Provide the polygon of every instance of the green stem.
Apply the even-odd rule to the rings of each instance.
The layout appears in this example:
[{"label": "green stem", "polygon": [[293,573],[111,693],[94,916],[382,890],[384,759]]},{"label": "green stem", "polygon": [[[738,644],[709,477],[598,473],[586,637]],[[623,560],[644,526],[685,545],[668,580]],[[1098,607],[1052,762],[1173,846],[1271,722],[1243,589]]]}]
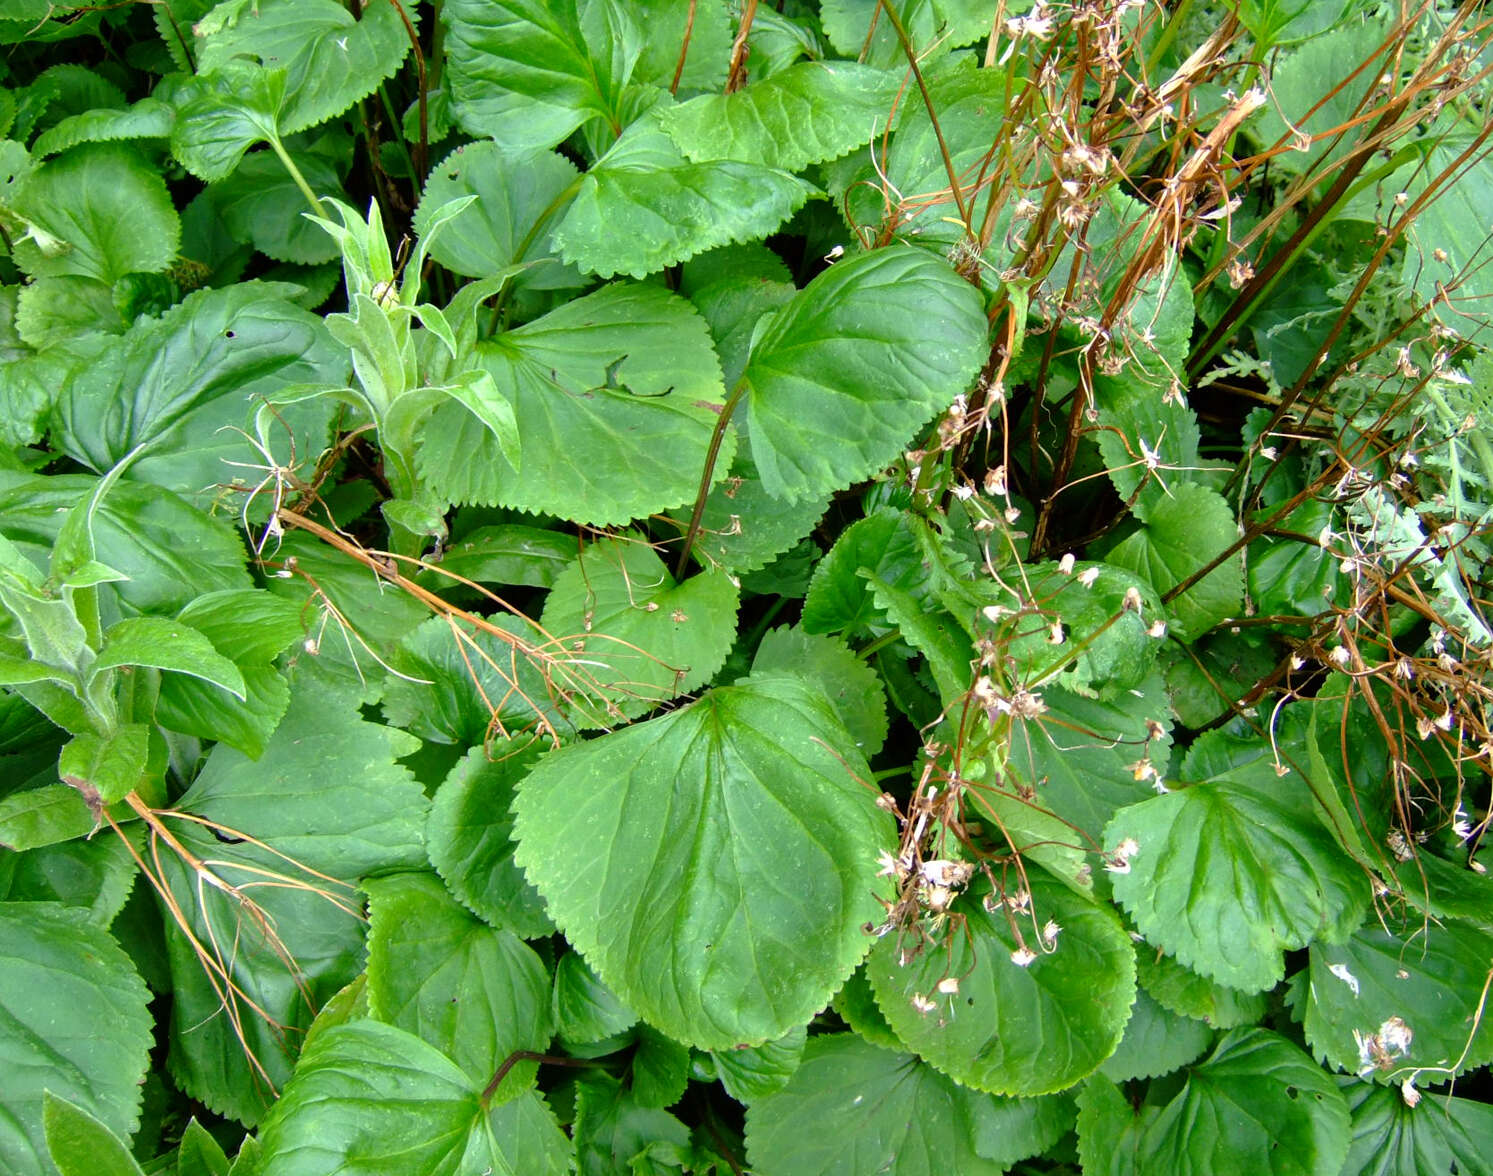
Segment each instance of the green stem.
[{"label": "green stem", "polygon": [[306,200],[313,214],[324,219],[328,216],[327,211],[309,185],[304,176],[292,159],[277,136],[269,138],[269,144],[284,166],[295,184]]},{"label": "green stem", "polygon": [[[512,253],[512,263],[519,263],[551,219],[565,203],[574,198],[585,177],[579,173],[569,184],[556,195],[536,218]],[[506,283],[495,299],[487,333],[490,338],[496,331],[500,315],[515,284],[511,281]]]},{"label": "green stem", "polygon": [[1179,0],[1169,17],[1165,26],[1156,44],[1147,56],[1145,73],[1141,76],[1148,77],[1153,76],[1166,52],[1175,40],[1192,6],[1193,0]]},{"label": "green stem", "polygon": [[405,140],[402,122],[396,113],[385,84],[381,84],[378,88],[382,106],[393,130],[394,135],[412,182],[417,188],[423,181],[423,177],[417,167]]},{"label": "green stem", "polygon": [[856,651],[856,656],[864,661],[884,648],[892,644],[902,636],[900,629],[893,630],[875,639],[860,649]]}]

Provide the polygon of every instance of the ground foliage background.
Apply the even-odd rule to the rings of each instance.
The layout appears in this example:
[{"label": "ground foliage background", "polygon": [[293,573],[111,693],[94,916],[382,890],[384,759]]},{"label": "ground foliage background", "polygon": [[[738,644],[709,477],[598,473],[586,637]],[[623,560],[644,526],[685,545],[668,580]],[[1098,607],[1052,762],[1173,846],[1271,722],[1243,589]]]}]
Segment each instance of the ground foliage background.
[{"label": "ground foliage background", "polygon": [[1466,1173],[1490,1171],[1493,916],[1482,846],[1489,806],[1490,229],[1489,19],[1478,4],[1226,2],[543,0],[180,0],[102,5],[6,0],[0,63],[0,755],[0,1167],[15,1174],[559,1173]]}]

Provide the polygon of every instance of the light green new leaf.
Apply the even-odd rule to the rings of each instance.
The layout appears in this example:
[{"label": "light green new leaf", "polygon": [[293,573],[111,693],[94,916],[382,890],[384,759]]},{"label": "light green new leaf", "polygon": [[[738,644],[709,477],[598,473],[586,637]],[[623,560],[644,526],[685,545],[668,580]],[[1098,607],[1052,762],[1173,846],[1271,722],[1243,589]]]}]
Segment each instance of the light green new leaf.
[{"label": "light green new leaf", "polygon": [[1284,975],[1283,951],[1303,947],[1315,939],[1342,942],[1358,924],[1366,908],[1368,881],[1317,820],[1288,802],[1228,780],[1213,780],[1120,809],[1105,829],[1104,843],[1113,860],[1126,865],[1112,874],[1112,891],[1146,938],[1192,969],[1231,987],[1254,993],[1273,987]]},{"label": "light green new leaf", "polygon": [[43,1119],[46,1141],[50,1157],[62,1176],[144,1176],[123,1140],[95,1117],[76,1105],[47,1091],[43,1099]]},{"label": "light green new leaf", "polygon": [[[550,975],[538,955],[513,932],[493,929],[462,908],[433,874],[399,874],[365,882],[370,912],[367,1000],[372,1017],[414,1033],[457,1063],[476,1086],[484,1085],[501,1063],[516,1050],[544,1052],[552,1035]],[[536,1066],[528,1061],[515,1067],[495,1096],[503,1102],[532,1088]]]},{"label": "light green new leaf", "polygon": [[[693,501],[711,434],[725,398],[720,371],[705,324],[688,302],[657,287],[618,283],[568,303],[549,314],[482,345],[476,359],[513,407],[524,468],[521,478],[490,434],[462,408],[443,406],[425,426],[417,463],[425,483],[454,501],[548,513],[592,525],[618,525]],[[717,468],[723,475],[734,449],[734,436],[728,433]]]},{"label": "light green new leaf", "polygon": [[231,62],[250,61],[265,70],[285,71],[285,103],[279,114],[279,132],[286,135],[307,129],[345,111],[396,72],[411,48],[402,13],[415,23],[420,15],[416,6],[379,2],[360,7],[357,16],[335,0],[228,0],[196,24],[198,73],[209,75]]},{"label": "light green new leaf", "polygon": [[229,1176],[230,1165],[226,1155],[216,1140],[195,1118],[190,1118],[183,1132],[177,1156],[177,1176]]},{"label": "light green new leaf", "polygon": [[688,162],[650,112],[629,126],[611,149],[590,168],[553,238],[563,259],[603,278],[622,273],[640,278],[716,246],[759,238],[775,231],[817,190],[809,183],[777,168],[735,160]]},{"label": "light green new leaf", "polygon": [[427,236],[434,211],[463,196],[477,196],[477,202],[458,213],[431,242],[430,255],[453,272],[481,278],[516,263],[533,263],[516,275],[513,286],[537,289],[572,288],[587,284],[584,278],[555,259],[550,235],[566,189],[576,183],[577,169],[567,158],[551,150],[517,154],[494,141],[463,144],[431,170],[413,224],[418,235]]},{"label": "light green new leaf", "polygon": [[896,457],[925,422],[967,388],[987,356],[987,327],[979,294],[942,260],[905,246],[849,256],[817,277],[769,323],[757,341],[743,375],[753,456],[768,494],[793,501],[844,487],[874,473]]},{"label": "light green new leaf", "polygon": [[[1237,539],[1237,526],[1228,503],[1218,492],[1190,482],[1173,485],[1170,495],[1157,500],[1150,510],[1147,523],[1109,552],[1108,561],[1145,577],[1160,596],[1165,594],[1211,562]],[[1191,640],[1240,611],[1243,604],[1243,574],[1239,559],[1231,557],[1168,603],[1171,630],[1184,640]]]},{"label": "light green new leaf", "polygon": [[447,78],[455,117],[466,132],[477,139],[496,138],[515,150],[553,147],[594,117],[606,120],[616,134],[623,92],[642,46],[642,36],[627,13],[611,0],[592,0],[558,5],[538,0],[452,0],[440,9],[446,28]]},{"label": "light green new leaf", "polygon": [[514,740],[472,749],[451,771],[433,800],[425,833],[430,861],[456,899],[494,927],[511,929],[523,938],[540,938],[554,932],[542,900],[513,861],[511,802],[517,781],[531,768],[544,744],[538,740]]},{"label": "light green new leaf", "polygon": [[180,222],[159,172],[130,147],[118,144],[91,144],[78,147],[30,171],[13,203],[14,210],[39,230],[62,242],[61,250],[44,250],[24,235],[14,244],[15,263],[33,278],[79,275],[109,284],[131,272],[157,272],[166,268],[175,257],[181,233]]},{"label": "light green new leaf", "polygon": [[[1081,897],[1034,869],[1027,872],[1032,888],[1026,913],[1008,911],[993,897],[985,882],[971,888],[954,908],[964,914],[966,929],[951,925],[945,932],[946,942],[931,944],[903,965],[897,934],[879,940],[866,968],[881,1010],[900,1038],[937,1068],[964,1085],[1000,1094],[1037,1095],[1064,1089],[1095,1070],[1119,1045],[1136,994],[1134,948],[1114,910]],[[937,986],[948,977],[957,978],[957,991],[941,993]],[[924,1012],[915,1002],[933,1001],[932,1010]]]},{"label": "light green new leaf", "polygon": [[533,1092],[485,1111],[478,1100],[479,1089],[450,1060],[412,1034],[375,1021],[360,1021],[328,1030],[309,1045],[293,1079],[261,1128],[258,1176],[409,1176],[416,1172],[433,1176],[566,1176],[571,1167],[571,1147],[542,1098]]},{"label": "light green new leaf", "polygon": [[777,674],[712,691],[689,707],[547,755],[521,785],[515,805],[518,860],[544,897],[556,922],[608,985],[649,1021],[682,1042],[715,1049],[776,1039],[823,1007],[869,946],[862,926],[883,911],[875,897],[888,889],[876,875],[876,855],[891,845],[892,822],[861,783],[870,771],[827,705],[809,684]]},{"label": "light green new leaf", "polygon": [[[126,478],[154,483],[187,496],[211,496],[218,484],[240,479],[252,486],[264,478],[265,459],[242,435],[260,404],[291,384],[345,384],[346,353],[334,344],[319,319],[286,301],[287,287],[246,281],[224,289],[200,290],[157,319],[141,321],[99,360],[74,373],[57,401],[58,441],[65,453],[95,470],[107,471],[143,442],[150,447],[130,466]],[[278,416],[294,435],[296,457],[319,453],[335,406],[323,398],[285,406]],[[281,428],[269,436],[278,463],[290,465],[292,453]]]},{"label": "light green new leaf", "polygon": [[904,81],[902,72],[876,69],[850,61],[805,61],[730,94],[702,96],[663,111],[659,121],[692,163],[731,158],[791,172],[847,153],[884,131]]},{"label": "light green new leaf", "polygon": [[104,647],[94,664],[92,674],[95,678],[109,669],[127,666],[150,667],[188,675],[223,687],[241,700],[245,698],[246,688],[242,674],[236,664],[219,653],[205,636],[185,623],[157,617],[136,617],[120,621],[106,632]]},{"label": "light green new leaf", "polygon": [[973,1091],[961,1086],[911,1054],[879,1048],[851,1034],[813,1037],[807,1044],[802,1063],[783,1090],[752,1102],[746,1114],[746,1143],[753,1170],[774,1176],[861,1176],[872,1172],[895,1176],[934,1176],[954,1172],[962,1176],[1000,1176],[1016,1161],[1043,1152],[1073,1125],[1070,1100],[1057,1098],[1011,1100]]},{"label": "light green new leaf", "polygon": [[544,605],[542,625],[600,689],[604,697],[631,714],[704,685],[722,667],[734,641],[739,589],[723,571],[703,572],[677,584],[658,555],[643,541],[603,540],[588,547],[568,570],[558,577]]},{"label": "light green new leaf", "polygon": [[1337,1068],[1379,1081],[1399,1081],[1419,1067],[1427,1068],[1427,1080],[1440,1081],[1493,1061],[1493,1026],[1485,1016],[1482,1001],[1493,949],[1493,937],[1468,924],[1452,920],[1425,925],[1418,920],[1413,925],[1399,925],[1397,935],[1370,921],[1342,945],[1314,944],[1311,949],[1304,1024],[1308,1044]]},{"label": "light green new leaf", "polygon": [[147,990],[131,962],[108,933],[88,920],[87,912],[44,902],[0,903],[0,1023],[0,1063],[4,1069],[4,1115],[0,1117],[0,1167],[16,1176],[51,1174],[44,1139],[43,1100],[45,1091],[74,1103],[119,1136],[128,1137],[136,1126],[151,1037]]},{"label": "light green new leaf", "polygon": [[1455,1173],[1479,1173],[1487,1170],[1489,1156],[1493,1154],[1493,1105],[1443,1094],[1425,1096],[1417,1107],[1408,1106],[1400,1090],[1375,1086],[1369,1083],[1354,1083],[1344,1088],[1352,1117],[1352,1138],[1340,1176],[1400,1176],[1414,1172],[1418,1176],[1451,1176]]},{"label": "light green new leaf", "polygon": [[[1096,1098],[1085,1091],[1086,1108],[1080,1118],[1080,1151],[1086,1169],[1121,1176],[1210,1176],[1224,1172],[1246,1172],[1263,1176],[1337,1176],[1347,1151],[1350,1130],[1347,1103],[1332,1078],[1288,1040],[1263,1029],[1242,1029],[1227,1034],[1208,1058],[1188,1070],[1186,1085],[1159,1111],[1150,1107],[1138,1116],[1125,1098]],[[1090,1079],[1097,1091],[1116,1091],[1106,1078]]]}]

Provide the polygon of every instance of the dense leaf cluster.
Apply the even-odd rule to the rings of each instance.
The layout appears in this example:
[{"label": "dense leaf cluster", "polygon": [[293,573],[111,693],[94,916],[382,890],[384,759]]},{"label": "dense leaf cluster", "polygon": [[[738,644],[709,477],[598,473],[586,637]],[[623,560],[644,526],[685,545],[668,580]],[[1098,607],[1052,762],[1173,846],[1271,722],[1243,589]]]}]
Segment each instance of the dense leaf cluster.
[{"label": "dense leaf cluster", "polygon": [[1493,886],[1478,855],[1489,821],[1493,680],[1487,533],[1493,514],[1489,115],[1493,22],[1480,5],[993,0],[367,0],[175,0],[126,6],[11,0],[0,23],[0,1059],[0,1167],[19,1176],[178,1173],[182,1176],[1071,1173],[1432,1174],[1491,1170]]}]

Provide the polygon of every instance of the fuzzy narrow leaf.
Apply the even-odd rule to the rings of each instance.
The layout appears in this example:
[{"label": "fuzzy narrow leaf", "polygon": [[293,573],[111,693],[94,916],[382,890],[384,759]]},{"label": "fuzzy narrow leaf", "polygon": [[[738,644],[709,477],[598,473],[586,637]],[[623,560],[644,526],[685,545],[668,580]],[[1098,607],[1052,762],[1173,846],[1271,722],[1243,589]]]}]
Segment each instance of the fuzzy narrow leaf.
[{"label": "fuzzy narrow leaf", "polygon": [[1493,955],[1493,936],[1458,920],[1430,924],[1397,925],[1398,935],[1370,921],[1342,944],[1314,944],[1311,950],[1304,1019],[1307,1043],[1321,1056],[1341,1070],[1378,1081],[1397,1081],[1422,1068],[1440,1080],[1493,1061],[1493,1026],[1485,1016],[1482,1000]]},{"label": "fuzzy narrow leaf", "polygon": [[140,784],[149,752],[150,730],[145,724],[122,724],[107,736],[84,731],[63,748],[58,765],[59,774],[63,782],[76,789],[95,803],[111,804],[121,799]]},{"label": "fuzzy narrow leaf", "polygon": [[856,778],[867,779],[870,770],[815,689],[801,681],[775,675],[714,690],[689,707],[547,755],[522,784],[515,806],[518,859],[545,898],[558,925],[621,998],[670,1036],[706,1049],[756,1043],[779,1037],[823,1006],[867,949],[863,923],[879,916],[876,854],[891,845],[891,821]]},{"label": "fuzzy narrow leaf", "polygon": [[[420,873],[369,880],[363,885],[371,900],[367,999],[374,1018],[410,1031],[457,1063],[475,1085],[484,1084],[510,1053],[520,1050],[544,1052],[552,1035],[550,975],[537,954],[512,932],[497,930],[475,918],[451,898],[435,875]],[[503,1102],[533,1087],[535,1065],[526,1061],[509,1074],[496,1097]]]},{"label": "fuzzy narrow leaf", "polygon": [[235,0],[219,5],[196,26],[198,72],[209,75],[227,63],[247,59],[267,70],[285,70],[285,103],[278,116],[280,134],[291,134],[311,127],[345,111],[395,73],[411,48],[401,15],[401,7],[411,22],[419,20],[416,6],[374,2],[360,8],[356,16],[334,0]]},{"label": "fuzzy narrow leaf", "polygon": [[[848,257],[821,274],[772,320],[754,347],[743,376],[753,456],[768,494],[793,501],[843,487],[875,472],[899,454],[916,429],[965,390],[987,355],[987,328],[979,294],[942,261],[917,249],[895,247]],[[824,437],[836,437],[834,446],[824,445]]]},{"label": "fuzzy narrow leaf", "polygon": [[899,72],[878,69],[848,61],[800,62],[779,73],[726,95],[699,97],[663,112],[660,123],[691,162],[733,158],[794,173],[813,163],[838,157],[885,131],[904,79]]},{"label": "fuzzy narrow leaf", "polygon": [[1128,869],[1111,875],[1114,894],[1146,938],[1201,974],[1248,993],[1274,987],[1284,974],[1283,950],[1303,947],[1316,938],[1340,942],[1359,924],[1367,901],[1367,880],[1315,818],[1265,793],[1225,780],[1214,780],[1120,809],[1105,829],[1104,843],[1112,856],[1124,842]]},{"label": "fuzzy narrow leaf", "polygon": [[569,656],[585,667],[606,698],[631,714],[705,684],[722,666],[734,640],[739,590],[724,572],[703,572],[677,584],[651,547],[640,541],[604,540],[588,547],[571,567],[556,580],[542,612],[542,627],[561,641]]},{"label": "fuzzy narrow leaf", "polygon": [[625,274],[640,278],[711,248],[764,236],[776,230],[817,190],[807,182],[779,169],[737,160],[687,161],[651,113],[633,123],[584,176],[578,192],[553,237],[563,259],[602,277]]},{"label": "fuzzy narrow leaf", "polygon": [[532,1092],[484,1111],[472,1082],[446,1057],[408,1032],[373,1021],[360,1021],[328,1030],[309,1046],[294,1078],[261,1129],[257,1176],[321,1176],[334,1171],[344,1176],[406,1176],[413,1172],[450,1176],[489,1172],[496,1176],[567,1176],[573,1151],[541,1096]]},{"label": "fuzzy narrow leaf", "polygon": [[604,119],[616,129],[623,91],[644,42],[628,13],[610,0],[585,0],[578,4],[553,5],[542,0],[454,0],[442,7],[453,114],[466,132],[476,138],[499,138],[515,149],[550,148],[594,117]]},{"label": "fuzzy narrow leaf", "polygon": [[0,956],[7,962],[0,970],[0,1061],[5,1068],[4,1116],[0,1116],[0,1165],[16,1176],[50,1174],[44,1128],[44,1091],[67,1101],[117,1135],[128,1138],[136,1126],[150,1043],[149,994],[129,958],[106,931],[90,923],[85,912],[49,903],[0,903]]},{"label": "fuzzy narrow leaf", "polygon": [[[972,887],[954,908],[964,915],[966,930],[949,927],[946,941],[931,945],[903,965],[896,934],[881,938],[868,961],[867,972],[881,1010],[899,1037],[937,1068],[967,1086],[1000,1094],[1035,1095],[1064,1089],[1095,1070],[1119,1045],[1136,994],[1134,949],[1114,911],[1083,898],[1034,870],[1027,871],[1032,888],[1027,913],[1010,917],[998,897],[983,901],[991,892],[987,883]],[[958,980],[953,993],[939,992],[939,983],[952,976]],[[915,998],[934,1003],[926,1012],[913,1003]],[[1051,942],[1044,941],[1044,927],[1051,931]]]},{"label": "fuzzy narrow leaf", "polygon": [[952,1171],[964,1176],[1001,1176],[1014,1162],[1048,1149],[1072,1124],[1071,1102],[1063,1098],[1005,1099],[963,1088],[911,1054],[883,1049],[850,1034],[815,1037],[808,1042],[801,1065],[783,1089],[754,1101],[747,1110],[747,1153],[754,1170],[779,1176],[859,1176],[870,1171],[895,1176],[929,1176]]},{"label": "fuzzy narrow leaf", "polygon": [[[498,391],[512,403],[524,466],[521,478],[486,430],[455,405],[439,408],[425,427],[417,463],[426,482],[453,501],[502,505],[600,526],[622,524],[693,500],[710,437],[725,398],[720,371],[704,322],[686,301],[657,287],[615,283],[482,345],[475,361],[491,375]],[[728,435],[719,460],[722,476],[734,451],[734,436]]]}]

